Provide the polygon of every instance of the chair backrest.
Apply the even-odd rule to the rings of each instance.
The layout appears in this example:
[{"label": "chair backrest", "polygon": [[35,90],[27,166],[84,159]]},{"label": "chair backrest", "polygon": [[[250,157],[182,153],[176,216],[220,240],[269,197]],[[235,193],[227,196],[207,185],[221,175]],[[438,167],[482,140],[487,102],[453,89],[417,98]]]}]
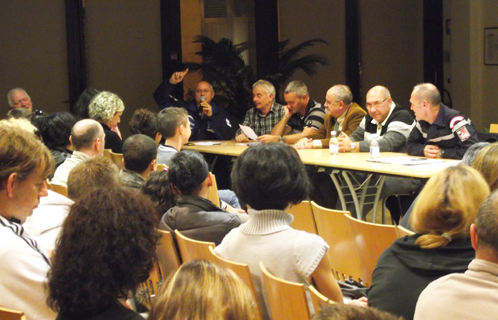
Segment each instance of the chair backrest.
[{"label": "chair backrest", "polygon": [[218,193],[218,189],[216,180],[215,175],[211,173],[212,181],[212,185],[213,186],[209,187],[208,199],[214,204],[219,207],[220,205],[220,201]]},{"label": "chair backrest", "polygon": [[211,253],[213,258],[212,262],[218,265],[232,270],[247,286],[250,290],[254,300],[258,306],[257,311],[256,319],[262,319],[262,317],[257,295],[250,270],[247,264],[239,263],[225,259],[216,254],[213,247],[208,247]]},{"label": "chair backrest", "polygon": [[50,190],[51,190],[60,194],[66,197],[68,197],[68,194],[67,187],[65,186],[53,184],[50,185]]},{"label": "chair backrest", "polygon": [[397,225],[396,228],[396,230],[398,238],[402,238],[402,237],[415,234],[414,232],[403,227],[399,225]]},{"label": "chair backrest", "polygon": [[111,149],[104,149],[103,155],[105,155],[103,156],[111,160],[112,161],[111,155],[110,152],[111,154]]},{"label": "chair backrest", "polygon": [[177,230],[175,230],[176,239],[178,244],[182,262],[184,263],[193,260],[201,260],[203,259],[212,261],[212,256],[209,250],[209,246],[215,246],[215,242],[208,242],[200,241],[188,238],[183,235]]},{"label": "chair backrest", "polygon": [[160,271],[162,275],[162,279],[167,279],[168,276],[179,268],[181,264],[178,252],[175,245],[171,232],[166,231],[162,230],[158,230],[161,236],[158,243],[156,247],[156,251],[157,261],[159,265]]},{"label": "chair backrest", "polygon": [[309,201],[303,201],[295,206],[294,204],[289,210],[289,214],[290,213],[294,216],[294,220],[290,225],[293,229],[305,231],[314,234],[318,234],[316,225],[313,214],[311,205]]},{"label": "chair backrest", "polygon": [[498,133],[498,124],[490,124],[490,128],[489,132],[492,133]]},{"label": "chair backrest", "polygon": [[164,164],[157,164],[156,169],[156,171],[163,171],[163,170],[168,168],[168,166]]},{"label": "chair backrest", "polygon": [[23,312],[21,311],[13,310],[1,307],[0,308],[0,319],[3,320],[26,320],[26,318]]},{"label": "chair backrest", "polygon": [[287,281],[276,277],[267,270],[262,262],[259,263],[262,272],[262,276],[268,300],[271,316],[273,320],[304,319],[310,319],[311,317],[307,299],[305,289],[303,284]]},{"label": "chair backrest", "polygon": [[110,152],[110,156],[111,160],[115,163],[119,170],[120,168],[120,170],[124,167],[123,160],[123,154],[119,153],[115,153],[111,151]]},{"label": "chair backrest", "polygon": [[314,286],[310,285],[308,288],[311,298],[314,309],[316,314],[320,311],[324,304],[331,304],[335,302],[329,299],[318,291]]},{"label": "chair backrest", "polygon": [[[147,280],[139,285],[139,289],[136,294],[140,302],[142,303],[150,310],[154,302],[154,298],[158,293],[159,287],[159,283],[161,280],[165,281],[166,279],[161,279],[160,268],[156,262],[153,268],[151,271]],[[136,306],[132,308],[136,311]]]},{"label": "chair backrest", "polygon": [[379,257],[388,247],[392,245],[397,238],[396,229],[394,225],[383,225],[366,222],[359,220],[347,215],[345,215],[349,222],[355,236],[355,240],[358,252],[362,258],[361,272],[361,276],[365,286],[370,286],[372,282],[372,275]]},{"label": "chair backrest", "polygon": [[350,212],[345,211],[329,209],[321,206],[312,201],[311,204],[317,227],[318,235],[324,239],[330,247],[328,253],[335,276],[339,280],[344,280],[351,276],[358,282],[361,274],[361,258],[356,249],[356,245],[353,233],[348,221],[343,214]]}]

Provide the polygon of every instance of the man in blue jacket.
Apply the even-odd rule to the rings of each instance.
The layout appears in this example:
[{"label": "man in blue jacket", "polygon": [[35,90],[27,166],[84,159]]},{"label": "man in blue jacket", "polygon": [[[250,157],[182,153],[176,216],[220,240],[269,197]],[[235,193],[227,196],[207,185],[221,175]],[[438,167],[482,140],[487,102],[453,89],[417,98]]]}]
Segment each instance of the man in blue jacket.
[{"label": "man in blue jacket", "polygon": [[187,110],[192,133],[190,139],[194,141],[205,140],[231,140],[234,136],[232,125],[227,116],[226,110],[212,101],[215,95],[211,84],[206,81],[199,81],[194,88],[195,100],[190,103],[178,100],[171,95],[176,85],[181,82],[188,72],[188,68],[186,70],[173,73],[169,80],[163,81],[155,91],[153,96],[160,109],[163,109],[172,106],[182,107]]}]

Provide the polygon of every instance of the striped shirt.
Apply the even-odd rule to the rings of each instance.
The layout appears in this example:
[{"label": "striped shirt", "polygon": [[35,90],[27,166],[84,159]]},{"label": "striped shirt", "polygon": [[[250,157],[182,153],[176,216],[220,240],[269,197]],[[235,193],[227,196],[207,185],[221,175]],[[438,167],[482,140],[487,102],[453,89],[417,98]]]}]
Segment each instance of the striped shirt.
[{"label": "striped shirt", "polygon": [[306,128],[312,128],[316,130],[320,129],[324,122],[325,110],[320,103],[310,99],[306,108],[306,112],[304,118],[298,113],[294,113],[290,119],[287,124],[291,129],[290,134],[295,134],[300,133]]}]

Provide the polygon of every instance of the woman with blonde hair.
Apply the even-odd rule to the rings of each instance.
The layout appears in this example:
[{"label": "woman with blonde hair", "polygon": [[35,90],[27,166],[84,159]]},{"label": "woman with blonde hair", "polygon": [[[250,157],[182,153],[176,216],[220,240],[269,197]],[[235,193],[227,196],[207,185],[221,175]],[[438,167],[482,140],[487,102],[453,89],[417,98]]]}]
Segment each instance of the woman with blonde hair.
[{"label": "woman with blonde hair", "polygon": [[481,150],[480,150],[475,159],[472,165],[472,167],[479,171],[487,182],[489,186],[491,191],[498,189],[498,170],[495,169],[498,167],[498,142],[486,146]]},{"label": "woman with blonde hair", "polygon": [[459,165],[442,170],[430,178],[420,194],[411,217],[411,225],[416,234],[398,239],[380,256],[373,274],[373,282],[368,294],[369,305],[402,317],[408,320],[413,318],[416,303],[419,295],[429,283],[445,275],[458,272],[462,273],[467,270],[468,265],[475,255],[470,239],[470,226],[474,221],[480,205],[490,192],[488,185],[479,172],[466,165]]},{"label": "woman with blonde hair", "polygon": [[238,276],[232,271],[218,266],[210,262],[202,260],[193,260],[182,265],[177,271],[162,287],[156,301],[148,318],[150,320],[181,320],[185,319],[196,320],[221,320],[225,319],[250,320],[255,319],[255,311],[256,305],[248,288]]},{"label": "woman with blonde hair", "polygon": [[95,96],[91,101],[89,105],[89,116],[100,123],[104,129],[105,137],[105,148],[110,149],[115,153],[122,153],[122,140],[119,131],[116,126],[120,123],[120,119],[125,107],[123,102],[118,95],[107,91],[102,91]]}]

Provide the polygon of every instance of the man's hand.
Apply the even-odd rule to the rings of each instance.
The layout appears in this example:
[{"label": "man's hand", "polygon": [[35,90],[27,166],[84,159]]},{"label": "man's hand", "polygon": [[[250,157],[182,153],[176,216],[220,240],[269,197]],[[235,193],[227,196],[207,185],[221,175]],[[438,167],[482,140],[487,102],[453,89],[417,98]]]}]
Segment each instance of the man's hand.
[{"label": "man's hand", "polygon": [[342,152],[351,151],[351,146],[350,148],[351,142],[351,140],[348,135],[343,132],[339,135],[338,140],[339,148],[339,152]]},{"label": "man's hand", "polygon": [[312,149],[313,147],[313,139],[309,138],[302,138],[295,143],[294,146],[297,149]]},{"label": "man's hand", "polygon": [[241,134],[235,137],[236,142],[249,142],[249,140],[247,136],[243,133],[241,133]]},{"label": "man's hand", "polygon": [[439,154],[439,152],[442,150],[436,145],[426,145],[424,149],[424,153],[425,157],[434,159],[437,158],[441,158]]},{"label": "man's hand", "polygon": [[173,85],[175,85],[181,82],[187,73],[188,73],[189,69],[188,68],[183,71],[181,71],[173,73],[169,80],[169,82]]},{"label": "man's hand", "polygon": [[233,207],[228,204],[227,203],[227,208],[226,206],[225,210],[230,213],[234,213],[247,214],[247,212],[246,211],[242,209],[236,208]]},{"label": "man's hand", "polygon": [[268,143],[281,141],[280,140],[280,136],[276,135],[262,135],[257,138],[257,141],[264,143]]},{"label": "man's hand", "polygon": [[288,105],[287,104],[284,108],[284,116],[287,120],[291,118],[293,114],[290,110]]},{"label": "man's hand", "polygon": [[204,100],[200,102],[200,107],[202,107],[202,114],[203,116],[207,116],[209,118],[213,115],[212,108],[212,106],[205,100]]}]

